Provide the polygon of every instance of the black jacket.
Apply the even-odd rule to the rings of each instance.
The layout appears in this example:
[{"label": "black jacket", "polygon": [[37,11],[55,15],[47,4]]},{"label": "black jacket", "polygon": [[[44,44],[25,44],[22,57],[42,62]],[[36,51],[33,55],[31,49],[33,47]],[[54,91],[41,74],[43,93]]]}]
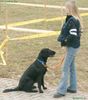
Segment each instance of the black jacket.
[{"label": "black jacket", "polygon": [[61,32],[58,38],[58,41],[61,42],[61,46],[64,46],[76,48],[80,47],[80,41],[81,33],[80,28],[80,24],[79,19],[78,21],[75,17],[71,16],[67,16],[66,20],[61,30]]}]

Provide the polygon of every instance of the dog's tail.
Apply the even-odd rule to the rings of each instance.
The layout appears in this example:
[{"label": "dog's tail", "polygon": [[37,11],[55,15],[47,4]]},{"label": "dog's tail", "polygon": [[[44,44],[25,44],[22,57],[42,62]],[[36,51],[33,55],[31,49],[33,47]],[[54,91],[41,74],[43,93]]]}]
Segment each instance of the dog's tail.
[{"label": "dog's tail", "polygon": [[19,91],[19,88],[17,87],[13,89],[6,89],[2,92],[4,93],[16,91]]}]

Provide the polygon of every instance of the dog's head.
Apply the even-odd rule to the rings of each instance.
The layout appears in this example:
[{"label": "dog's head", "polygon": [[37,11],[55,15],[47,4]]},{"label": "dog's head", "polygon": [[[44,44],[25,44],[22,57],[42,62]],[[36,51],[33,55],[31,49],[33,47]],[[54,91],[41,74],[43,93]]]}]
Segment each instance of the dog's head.
[{"label": "dog's head", "polygon": [[48,48],[45,48],[40,51],[39,56],[46,58],[51,57],[53,57],[54,56],[56,52]]}]

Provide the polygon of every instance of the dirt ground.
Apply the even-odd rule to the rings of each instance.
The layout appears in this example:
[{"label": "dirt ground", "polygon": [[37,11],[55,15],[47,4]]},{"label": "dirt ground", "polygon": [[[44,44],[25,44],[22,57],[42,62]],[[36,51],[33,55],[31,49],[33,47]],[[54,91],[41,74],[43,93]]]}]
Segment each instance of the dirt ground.
[{"label": "dirt ground", "polygon": [[[2,78],[0,78],[0,100],[42,100],[40,99],[45,100],[57,100],[55,99],[53,97],[54,93],[56,92],[56,88],[54,87],[49,87],[47,91],[46,89],[43,94],[37,93],[31,93],[19,92],[21,91],[17,92],[6,93],[2,93],[3,90],[7,88],[11,88],[15,87],[18,83],[18,81],[17,80]],[[78,91],[78,93],[74,94],[67,93],[66,96],[59,99],[58,100],[88,100],[88,97],[87,93],[82,92]]]}]

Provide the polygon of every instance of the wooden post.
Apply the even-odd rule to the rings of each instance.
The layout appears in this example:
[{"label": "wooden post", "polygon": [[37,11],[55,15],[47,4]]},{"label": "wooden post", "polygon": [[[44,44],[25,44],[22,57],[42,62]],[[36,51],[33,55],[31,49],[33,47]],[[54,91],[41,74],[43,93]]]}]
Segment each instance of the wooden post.
[{"label": "wooden post", "polygon": [[47,30],[47,20],[46,22],[47,18],[47,0],[44,0],[44,5],[45,13],[44,14],[45,18],[44,22],[45,20],[45,27]]},{"label": "wooden post", "polygon": [[[5,38],[8,39],[8,12],[7,1],[5,4]],[[5,51],[6,49],[6,54],[5,52],[6,56],[5,54],[6,58],[6,62],[7,62],[8,50],[7,45]],[[8,41],[7,44],[8,46]]]},{"label": "wooden post", "polygon": [[0,14],[1,12],[1,1],[0,3]]},{"label": "wooden post", "polygon": [[63,21],[63,3],[61,3],[61,19],[62,17],[61,22],[61,27],[62,29]]},{"label": "wooden post", "polygon": [[8,36],[8,11],[7,4],[5,4],[5,31],[6,39]]}]

